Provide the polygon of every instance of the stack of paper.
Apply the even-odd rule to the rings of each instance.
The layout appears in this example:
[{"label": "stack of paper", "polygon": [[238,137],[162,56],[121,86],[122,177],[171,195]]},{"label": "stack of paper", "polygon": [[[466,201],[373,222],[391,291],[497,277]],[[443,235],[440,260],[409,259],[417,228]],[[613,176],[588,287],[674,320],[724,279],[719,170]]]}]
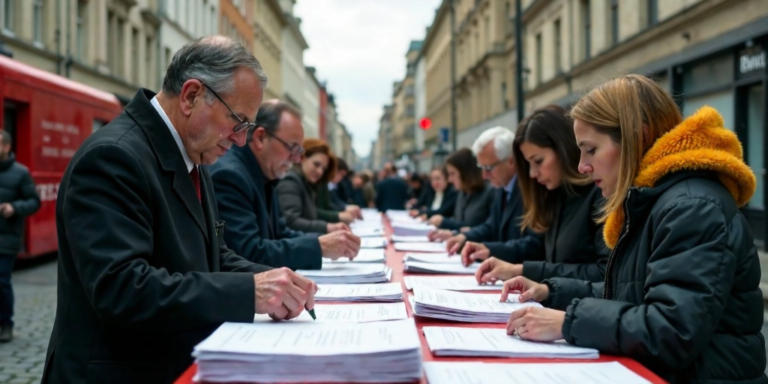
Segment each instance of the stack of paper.
[{"label": "stack of paper", "polygon": [[323,263],[346,263],[350,262],[359,263],[384,263],[386,256],[384,250],[378,249],[360,249],[357,256],[356,256],[351,260],[347,257],[341,257],[335,260],[333,260],[326,258],[322,259]]},{"label": "stack of paper", "polygon": [[196,381],[211,382],[249,382],[272,383],[313,382],[369,383],[374,382],[412,382],[420,379],[422,375],[422,358],[419,339],[413,319],[370,323],[318,322],[224,323],[210,336],[194,348],[193,355],[196,359],[198,367]]},{"label": "stack of paper", "polygon": [[366,237],[361,239],[361,243],[360,248],[382,248],[386,247],[387,243],[386,238],[382,237]]},{"label": "stack of paper", "polygon": [[651,384],[649,381],[617,362],[573,363],[534,363],[510,364],[463,362],[424,362],[424,369],[429,384],[470,384],[525,383],[531,384],[544,383],[573,384],[613,384],[617,383],[628,384]]},{"label": "stack of paper", "polygon": [[457,254],[451,255],[445,252],[440,253],[406,253],[403,258],[404,262],[412,261],[428,263],[456,263],[461,264],[461,256]]},{"label": "stack of paper", "polygon": [[352,233],[357,236],[362,238],[369,237],[383,237],[385,233],[384,232],[383,228],[377,227],[364,227],[360,228],[356,228],[352,229]]},{"label": "stack of paper", "polygon": [[395,251],[406,252],[417,252],[440,253],[446,253],[446,246],[445,242],[398,242],[394,244]]},{"label": "stack of paper", "polygon": [[315,296],[315,301],[337,301],[360,302],[378,302],[403,301],[403,292],[400,283],[385,283],[383,284],[318,284],[318,290]]},{"label": "stack of paper", "polygon": [[503,286],[502,281],[495,284],[478,284],[474,276],[404,276],[404,282],[407,290],[419,288],[430,288],[443,290],[462,291],[501,291]]},{"label": "stack of paper", "polygon": [[[328,321],[337,322],[361,322],[384,321],[408,319],[408,315],[404,303],[401,302],[397,303],[373,303],[345,304],[319,304],[314,307],[315,314],[318,319],[314,320],[307,311],[303,311],[298,317],[287,321],[294,322],[316,322]],[[274,321],[266,314],[257,314],[254,318],[254,322],[269,322]]]},{"label": "stack of paper", "polygon": [[404,265],[404,270],[413,273],[425,273],[448,274],[474,275],[481,264],[475,263],[467,267],[466,267],[459,262],[455,262],[440,263],[436,263],[413,261],[406,261]]},{"label": "stack of paper", "polygon": [[503,357],[516,358],[558,358],[595,359],[599,357],[599,351],[592,348],[586,348],[570,345],[564,341],[548,343],[530,341],[521,339],[517,336],[510,336],[506,334],[506,329],[479,328],[439,327],[424,327],[423,331],[430,349],[435,356]]},{"label": "stack of paper", "polygon": [[342,263],[324,264],[322,270],[297,270],[296,272],[312,280],[318,284],[359,284],[389,282],[391,279],[392,270],[384,264],[372,264],[356,263]]},{"label": "stack of paper", "polygon": [[409,211],[403,210],[387,210],[385,214],[391,222],[402,220],[407,221],[414,221],[414,220],[410,215]]},{"label": "stack of paper", "polygon": [[428,237],[429,236],[404,236],[392,235],[390,240],[394,243],[401,242],[428,242],[430,241]]},{"label": "stack of paper", "polygon": [[499,302],[499,294],[482,294],[458,292],[425,288],[416,288],[414,292],[414,315],[454,321],[486,323],[507,323],[511,313],[519,309],[531,306],[541,307],[541,303],[533,302],[520,303],[517,297],[510,296],[507,302]]},{"label": "stack of paper", "polygon": [[432,225],[421,223],[416,222],[412,223],[407,223],[397,222],[392,224],[393,235],[400,236],[426,236],[432,231],[436,230],[436,227]]}]

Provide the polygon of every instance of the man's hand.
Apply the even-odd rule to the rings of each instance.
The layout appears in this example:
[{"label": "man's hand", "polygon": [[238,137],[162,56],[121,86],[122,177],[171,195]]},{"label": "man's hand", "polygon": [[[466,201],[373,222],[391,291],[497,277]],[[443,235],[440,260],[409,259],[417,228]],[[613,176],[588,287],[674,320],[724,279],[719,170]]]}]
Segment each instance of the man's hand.
[{"label": "man's hand", "polygon": [[347,212],[351,214],[355,219],[362,219],[362,215],[360,207],[356,205],[351,205],[351,204],[346,206],[345,212]]},{"label": "man's hand", "polygon": [[345,224],[349,224],[353,222],[356,218],[352,213],[345,211],[341,212],[339,212],[339,220]]},{"label": "man's hand", "polygon": [[352,259],[358,254],[360,247],[361,241],[359,237],[348,231],[337,231],[321,236],[318,238],[322,252],[322,256],[330,259],[335,260],[341,257],[348,257]]},{"label": "man's hand", "polygon": [[415,198],[410,198],[406,203],[406,207],[409,208],[413,207],[413,205],[417,203],[418,200]]},{"label": "man's hand", "polygon": [[433,230],[435,231],[431,231],[428,235],[428,238],[430,242],[440,242],[445,241],[452,237],[453,235],[451,231],[449,230]]},{"label": "man's hand", "polygon": [[350,228],[344,223],[328,223],[326,229],[327,227],[327,233],[331,233],[337,231],[350,231]]},{"label": "man's hand", "polygon": [[444,219],[444,217],[443,216],[438,214],[439,215],[435,215],[430,218],[429,217],[428,223],[435,226],[435,227],[439,227],[442,223]]},{"label": "man's hand", "polygon": [[494,257],[491,257],[483,262],[477,270],[475,275],[476,279],[479,284],[490,283],[494,283],[499,280],[504,281],[514,278],[514,277],[522,275],[523,269],[521,264],[512,264],[498,259]]},{"label": "man's hand", "polygon": [[0,205],[0,213],[4,218],[8,218],[14,215],[15,211],[13,207],[10,203],[3,203],[1,204]]},{"label": "man's hand", "polygon": [[457,254],[459,250],[466,241],[466,235],[460,234],[450,238],[446,240],[446,248],[449,255]]},{"label": "man's hand", "polygon": [[[462,251],[461,256],[462,262],[464,266],[468,266],[476,261],[480,261],[488,259],[490,256],[490,251],[484,244],[475,242],[467,242]],[[459,237],[464,235],[458,235]]]},{"label": "man's hand", "polygon": [[412,209],[409,211],[409,215],[414,218],[420,215],[420,211],[416,209]]},{"label": "man's hand", "polygon": [[267,314],[275,320],[285,320],[294,318],[300,315],[304,309],[314,309],[314,297],[317,291],[317,285],[312,281],[294,272],[287,268],[283,267],[254,275],[256,299],[256,314]]},{"label": "man's hand", "polygon": [[538,302],[544,301],[548,298],[550,293],[548,285],[535,282],[522,276],[519,276],[508,280],[504,283],[500,300],[502,302],[506,302],[510,293],[513,292],[520,292],[519,301],[522,302],[526,302],[532,300]]}]

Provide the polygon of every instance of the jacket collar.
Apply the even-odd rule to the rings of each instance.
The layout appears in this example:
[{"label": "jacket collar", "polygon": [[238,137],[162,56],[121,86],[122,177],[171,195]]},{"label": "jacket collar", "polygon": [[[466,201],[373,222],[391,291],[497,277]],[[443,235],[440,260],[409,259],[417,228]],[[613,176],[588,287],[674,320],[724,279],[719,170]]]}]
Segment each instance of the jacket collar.
[{"label": "jacket collar", "polygon": [[247,144],[241,147],[233,146],[232,150],[234,154],[240,161],[254,181],[256,182],[260,189],[270,182],[266,177],[258,161],[250,147]]},{"label": "jacket collar", "polygon": [[[705,106],[658,139],[642,159],[640,169],[625,205],[630,207],[630,215],[634,212],[647,212],[660,195],[673,185],[685,179],[695,177],[716,177],[729,191],[739,206],[746,204],[752,196],[756,187],[756,178],[751,169],[744,163],[742,146],[735,133],[725,128],[721,115],[713,108]],[[618,240],[624,224],[625,213],[622,208],[608,215],[604,229],[604,239],[609,248],[613,248]]]},{"label": "jacket collar", "polygon": [[15,159],[15,154],[11,152],[6,159],[0,162],[0,171],[5,171],[9,169],[13,164],[16,160]]},{"label": "jacket collar", "polygon": [[[195,193],[195,189],[180,150],[166,124],[149,101],[156,95],[152,91],[141,88],[124,110],[135,121],[145,134],[163,170],[169,173],[174,173],[172,187],[175,193],[184,204],[186,208],[193,217],[208,241],[208,232],[202,206]],[[201,185],[205,179],[201,177]]]}]

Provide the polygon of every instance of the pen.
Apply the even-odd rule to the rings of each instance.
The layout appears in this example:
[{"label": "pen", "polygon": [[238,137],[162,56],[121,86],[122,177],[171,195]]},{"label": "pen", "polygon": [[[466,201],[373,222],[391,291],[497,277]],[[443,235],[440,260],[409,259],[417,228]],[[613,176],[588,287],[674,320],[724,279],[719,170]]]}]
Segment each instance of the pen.
[{"label": "pen", "polygon": [[316,316],[314,310],[315,309],[307,309],[308,312],[313,319],[314,320],[316,320]]}]

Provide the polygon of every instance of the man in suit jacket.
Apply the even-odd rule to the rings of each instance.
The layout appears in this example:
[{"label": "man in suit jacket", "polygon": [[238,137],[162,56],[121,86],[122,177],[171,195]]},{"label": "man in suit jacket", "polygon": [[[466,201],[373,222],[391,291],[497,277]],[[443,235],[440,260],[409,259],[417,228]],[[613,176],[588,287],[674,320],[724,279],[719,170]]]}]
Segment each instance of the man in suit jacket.
[{"label": "man in suit jacket", "polygon": [[521,218],[524,212],[522,196],[516,184],[516,170],[512,150],[514,138],[514,133],[505,127],[494,127],[485,131],[478,137],[473,145],[473,151],[483,172],[483,176],[497,189],[492,204],[491,215],[484,223],[473,227],[468,231],[450,238],[447,242],[447,248],[450,253],[457,252],[463,245],[462,254],[463,259],[474,260],[483,256],[496,255],[510,242],[516,242],[521,246],[526,242],[542,242],[542,236],[527,230],[521,233],[520,228]]},{"label": "man in suit jacket", "polygon": [[321,269],[323,256],[333,259],[344,256],[355,257],[359,250],[360,239],[347,230],[343,224],[329,224],[330,233],[322,236],[305,234],[288,228],[281,213],[275,188],[279,180],[283,178],[292,164],[300,161],[304,134],[300,113],[288,104],[274,100],[263,104],[257,113],[255,131],[249,132],[246,145],[240,148],[234,148],[210,168],[216,196],[220,218],[228,224],[223,238],[232,250],[253,262],[275,267],[287,267],[293,269]]},{"label": "man in suit jacket", "polygon": [[229,250],[223,240],[225,225],[218,219],[212,182],[204,164],[211,164],[235,144],[242,147],[262,99],[266,78],[259,62],[243,46],[224,36],[197,39],[178,50],[168,68],[161,91],[156,95],[147,89],[140,89],[121,115],[88,138],[73,156],[61,180],[56,209],[59,255],[57,312],[47,354],[43,383],[172,383],[192,362],[191,349],[225,321],[251,322],[255,313],[269,314],[276,319],[292,318],[314,305],[315,283],[285,268],[274,269],[250,262]]},{"label": "man in suit jacket", "polygon": [[387,162],[382,171],[382,179],[376,186],[376,191],[375,204],[377,209],[381,212],[385,212],[388,210],[404,210],[409,197],[409,187],[406,181],[399,177],[396,167],[391,162]]}]

